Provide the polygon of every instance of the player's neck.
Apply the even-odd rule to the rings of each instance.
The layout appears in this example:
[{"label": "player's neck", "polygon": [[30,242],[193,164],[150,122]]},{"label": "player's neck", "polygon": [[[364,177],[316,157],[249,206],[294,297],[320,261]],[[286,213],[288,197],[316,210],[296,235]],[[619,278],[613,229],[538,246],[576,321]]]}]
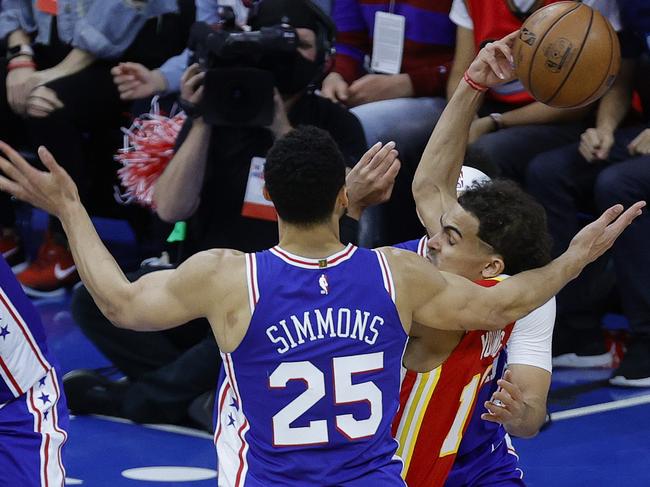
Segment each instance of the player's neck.
[{"label": "player's neck", "polygon": [[289,252],[307,258],[322,258],[333,254],[341,250],[344,246],[340,241],[339,234],[338,221],[334,221],[307,227],[298,226],[286,223],[280,220],[279,225],[280,247]]}]

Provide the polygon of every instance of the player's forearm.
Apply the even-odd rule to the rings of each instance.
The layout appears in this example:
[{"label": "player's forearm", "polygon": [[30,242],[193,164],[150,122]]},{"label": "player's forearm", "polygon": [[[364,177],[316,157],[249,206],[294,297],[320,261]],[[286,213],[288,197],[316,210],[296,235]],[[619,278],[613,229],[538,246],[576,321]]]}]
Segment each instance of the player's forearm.
[{"label": "player's forearm", "polygon": [[570,281],[577,277],[587,263],[581,254],[570,247],[567,251],[543,267],[523,272],[503,281],[499,285],[484,290],[493,295],[487,299],[486,308],[490,310],[485,318],[491,328],[502,328],[507,324],[522,318],[551,299]]},{"label": "player's forearm", "polygon": [[192,215],[198,206],[204,179],[208,149],[210,142],[211,127],[197,118],[186,138],[156,183],[154,190],[154,201],[157,213],[162,220],[172,223],[187,218]]},{"label": "player's forearm", "polygon": [[456,184],[461,168],[467,145],[469,129],[479,107],[482,99],[481,93],[469,86],[465,81],[461,80],[460,84],[439,119],[423,153],[416,171],[412,187],[413,193],[416,203],[420,202],[434,191],[442,191],[455,198]]},{"label": "player's forearm", "polygon": [[66,206],[59,216],[70,245],[77,269],[85,285],[103,314],[117,326],[124,322],[124,316],[128,309],[130,283],[125,276],[114,259],[103,244],[94,227],[87,212],[79,201]]},{"label": "player's forearm", "polygon": [[605,94],[600,103],[598,109],[596,124],[596,128],[613,133],[618,127],[628,112],[631,105],[633,85],[634,62],[627,60],[622,63],[620,74],[609,92]]}]

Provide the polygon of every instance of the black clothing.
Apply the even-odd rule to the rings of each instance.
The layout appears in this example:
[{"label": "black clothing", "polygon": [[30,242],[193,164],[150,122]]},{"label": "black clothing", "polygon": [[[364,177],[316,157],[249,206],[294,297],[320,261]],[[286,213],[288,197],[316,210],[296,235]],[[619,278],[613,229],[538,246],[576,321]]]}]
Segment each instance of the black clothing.
[{"label": "black clothing", "polygon": [[[187,236],[181,251],[181,261],[202,250],[213,248],[231,248],[248,252],[262,250],[273,246],[278,242],[277,223],[245,217],[241,213],[251,160],[254,156],[263,157],[273,144],[273,135],[267,128],[238,128],[216,127],[212,131],[205,177],[199,207],[188,221]],[[297,101],[287,114],[292,126],[313,125],[329,132],[338,144],[349,166],[353,166],[366,150],[364,134],[360,124],[356,117],[345,109],[324,98],[314,94],[306,94]],[[178,139],[177,147],[184,141],[192,122],[188,121]]]}]

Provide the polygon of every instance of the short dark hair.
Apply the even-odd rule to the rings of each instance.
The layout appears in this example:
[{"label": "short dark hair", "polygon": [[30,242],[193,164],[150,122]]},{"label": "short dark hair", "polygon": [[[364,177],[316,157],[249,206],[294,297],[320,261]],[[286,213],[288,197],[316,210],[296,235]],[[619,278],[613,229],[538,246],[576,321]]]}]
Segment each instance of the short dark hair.
[{"label": "short dark hair", "polygon": [[333,211],[337,195],[345,183],[345,175],[346,169],[344,157],[329,133],[313,126],[300,126],[276,141],[267,154],[264,174],[266,187],[280,217],[285,221],[293,224],[307,226],[323,222],[330,218]]},{"label": "short dark hair", "polygon": [[459,197],[458,201],[463,208],[474,215],[479,221],[479,238],[491,246],[504,259],[505,267],[504,272],[511,275],[547,264],[550,260],[551,239],[547,227],[546,214],[544,208],[514,182],[507,180],[498,179],[475,184]]}]

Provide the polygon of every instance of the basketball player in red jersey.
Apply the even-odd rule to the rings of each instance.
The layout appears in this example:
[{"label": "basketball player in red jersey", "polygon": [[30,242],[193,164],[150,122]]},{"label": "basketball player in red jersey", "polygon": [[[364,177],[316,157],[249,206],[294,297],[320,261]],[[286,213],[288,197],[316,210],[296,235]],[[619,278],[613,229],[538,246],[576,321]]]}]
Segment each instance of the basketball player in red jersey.
[{"label": "basketball player in red jersey", "polygon": [[[508,433],[518,436],[533,436],[544,422],[551,371],[551,339],[556,305],[552,300],[529,315],[497,333],[484,332],[452,333],[413,327],[404,362],[407,372],[402,385],[401,406],[392,430],[400,443],[398,451],[404,461],[403,475],[409,486],[523,485],[522,474],[510,444]],[[493,86],[487,77],[491,70],[486,58],[479,55],[469,68],[470,79],[461,81],[433,133],[419,165],[413,187],[419,215],[430,237],[401,245],[428,257],[441,269],[461,275],[486,286],[496,285],[503,277],[543,264],[549,260],[550,242],[547,232],[544,210],[512,182],[490,181],[469,189],[457,200],[456,189],[470,125],[482,100],[481,88]],[[507,359],[507,374],[502,378]]]}]

